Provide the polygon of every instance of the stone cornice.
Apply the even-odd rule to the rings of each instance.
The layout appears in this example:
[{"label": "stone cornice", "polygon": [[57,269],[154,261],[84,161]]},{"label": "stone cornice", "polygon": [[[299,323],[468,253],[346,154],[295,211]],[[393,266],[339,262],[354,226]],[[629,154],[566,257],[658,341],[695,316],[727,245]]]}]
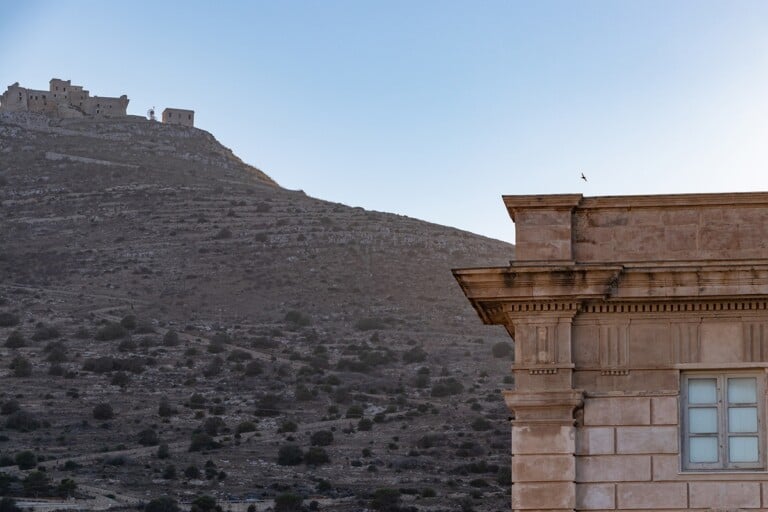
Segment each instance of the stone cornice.
[{"label": "stone cornice", "polygon": [[516,221],[516,212],[520,209],[531,210],[535,209],[554,210],[573,210],[584,197],[580,194],[560,194],[558,195],[548,195],[544,196],[538,195],[506,195],[502,196],[505,205],[509,214],[513,221]]},{"label": "stone cornice", "polygon": [[574,421],[574,411],[582,406],[584,394],[582,390],[566,390],[528,392],[502,390],[507,407],[514,416],[513,424],[554,423],[572,425]]},{"label": "stone cornice", "polygon": [[455,269],[453,273],[465,293],[484,322],[489,324],[504,323],[510,314],[536,316],[540,315],[571,316],[578,310],[589,312],[667,312],[701,310],[706,311],[724,310],[716,303],[735,304],[724,309],[761,309],[768,296],[768,260],[736,262],[724,266],[721,262],[678,262],[653,265],[616,265],[582,264],[528,266],[515,264],[505,267],[478,269]]},{"label": "stone cornice", "polygon": [[768,203],[768,192],[744,192],[742,193],[721,193],[650,195],[620,196],[584,197],[578,205],[578,209],[615,208],[660,207],[666,208],[673,207],[685,207],[744,206],[760,206],[765,207]]}]

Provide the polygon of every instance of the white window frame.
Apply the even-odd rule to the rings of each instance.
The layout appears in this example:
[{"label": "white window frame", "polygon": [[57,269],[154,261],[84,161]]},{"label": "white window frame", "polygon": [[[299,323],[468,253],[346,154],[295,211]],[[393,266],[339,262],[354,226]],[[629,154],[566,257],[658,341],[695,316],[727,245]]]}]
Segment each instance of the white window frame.
[{"label": "white window frame", "polygon": [[[712,471],[765,470],[765,427],[764,414],[765,390],[764,373],[757,371],[724,371],[720,372],[706,371],[690,371],[681,374],[680,384],[681,388],[680,397],[681,466],[683,471]],[[756,385],[756,402],[742,405],[753,406],[757,407],[757,424],[758,454],[756,462],[730,462],[729,457],[728,437],[738,437],[739,433],[732,433],[728,431],[728,409],[733,406],[728,402],[727,382],[731,378],[748,378],[755,377]],[[689,410],[697,405],[689,404],[688,393],[690,379],[715,379],[717,390],[717,423],[718,461],[713,463],[700,463],[690,462],[689,446],[690,438],[697,435],[690,433],[689,418]]]}]

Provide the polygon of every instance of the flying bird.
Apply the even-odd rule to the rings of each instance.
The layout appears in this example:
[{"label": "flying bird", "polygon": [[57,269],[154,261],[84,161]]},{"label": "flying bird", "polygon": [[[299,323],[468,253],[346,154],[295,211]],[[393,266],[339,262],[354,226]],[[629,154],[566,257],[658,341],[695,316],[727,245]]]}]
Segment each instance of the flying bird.
[{"label": "flying bird", "polygon": [[581,175],[581,179],[585,181],[586,182],[588,181],[586,177],[582,171]]}]

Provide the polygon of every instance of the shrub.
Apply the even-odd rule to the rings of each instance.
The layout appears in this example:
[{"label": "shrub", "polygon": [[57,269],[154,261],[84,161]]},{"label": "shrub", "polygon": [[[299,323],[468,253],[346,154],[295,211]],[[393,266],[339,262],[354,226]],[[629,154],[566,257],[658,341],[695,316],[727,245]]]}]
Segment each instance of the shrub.
[{"label": "shrub", "polygon": [[127,315],[121,319],[120,324],[124,329],[129,330],[134,330],[137,326],[137,320],[135,315]]},{"label": "shrub", "polygon": [[358,423],[357,427],[359,431],[370,431],[372,428],[373,424],[372,420],[371,420],[367,418],[362,418]]},{"label": "shrub", "polygon": [[324,448],[317,446],[311,446],[304,455],[304,460],[305,464],[310,465],[315,465],[315,466],[323,464],[330,462],[330,458]]},{"label": "shrub", "polygon": [[92,414],[95,419],[100,420],[108,420],[114,418],[114,413],[113,409],[110,404],[105,403],[101,403],[96,405],[93,409]]},{"label": "shrub", "polygon": [[192,479],[196,479],[200,477],[201,475],[200,471],[196,466],[192,465],[190,465],[184,470],[184,474],[186,478]]},{"label": "shrub", "polygon": [[18,378],[22,378],[31,376],[32,372],[32,365],[30,361],[26,358],[20,355],[14,358],[10,363],[9,367],[12,371],[12,375]]},{"label": "shrub", "polygon": [[230,352],[227,358],[227,361],[236,362],[243,362],[247,360],[250,360],[254,357],[250,353],[245,351],[241,349],[235,349]]},{"label": "shrub", "polygon": [[299,327],[307,326],[311,324],[311,319],[306,315],[301,312],[295,310],[291,310],[286,313],[284,319],[287,322],[296,326],[301,326]]},{"label": "shrub", "polygon": [[7,416],[6,423],[6,428],[23,432],[29,432],[41,427],[41,422],[36,419],[32,414],[23,410],[19,410]]},{"label": "shrub", "polygon": [[263,370],[262,365],[259,361],[254,361],[249,362],[244,369],[244,374],[247,376],[255,376],[261,374]]},{"label": "shrub", "polygon": [[56,488],[55,493],[58,497],[67,498],[74,496],[77,489],[77,485],[75,481],[68,478],[63,478],[60,482]]},{"label": "shrub", "polygon": [[65,462],[64,466],[64,470],[69,471],[74,471],[81,468],[82,466],[78,463],[74,461],[70,460],[69,460]]},{"label": "shrub", "polygon": [[228,239],[232,238],[232,231],[225,227],[221,228],[217,234],[215,234],[213,238],[217,240]]},{"label": "shrub", "polygon": [[191,436],[191,440],[189,448],[189,451],[200,451],[219,448],[217,447],[221,446],[215,440],[212,436],[204,432],[193,432]]},{"label": "shrub", "polygon": [[381,488],[374,491],[370,504],[371,508],[384,512],[398,512],[400,509],[401,495],[400,490],[388,488]]},{"label": "shrub", "polygon": [[34,468],[37,463],[37,457],[32,451],[26,450],[17,453],[14,458],[15,465],[18,465],[20,470],[26,470]]},{"label": "shrub", "polygon": [[16,501],[12,498],[8,497],[4,497],[0,499],[0,512],[22,512],[22,509],[17,506]]},{"label": "shrub", "polygon": [[130,383],[131,379],[130,376],[123,372],[116,372],[109,383],[112,385],[118,386],[122,388],[126,387]]},{"label": "shrub", "polygon": [[100,328],[96,333],[95,338],[100,341],[108,341],[117,339],[126,336],[129,332],[119,323],[113,322],[109,322]]},{"label": "shrub", "polygon": [[60,336],[59,330],[54,326],[49,326],[42,324],[38,324],[35,331],[31,337],[32,340],[37,341],[42,341],[56,338]]},{"label": "shrub", "polygon": [[441,379],[433,384],[431,394],[434,397],[444,397],[458,394],[463,392],[464,388],[462,384],[452,377],[450,377]]},{"label": "shrub", "polygon": [[67,349],[62,342],[49,342],[43,350],[48,353],[46,361],[53,363],[61,363],[67,361]]},{"label": "shrub", "polygon": [[[180,512],[180,508],[176,500],[168,496],[164,496],[152,500],[145,505],[144,512]],[[173,468],[174,476],[171,478],[175,478],[175,468]],[[168,468],[167,467],[166,472],[167,474]]]},{"label": "shrub", "polygon": [[169,464],[171,465],[166,466],[164,470],[163,471],[162,478],[166,480],[172,480],[177,478],[177,471],[175,465]]},{"label": "shrub", "polygon": [[51,483],[49,477],[44,473],[40,471],[33,471],[27,475],[27,477],[21,482],[26,496],[34,497],[50,495],[51,494],[50,483]]},{"label": "shrub", "polygon": [[367,317],[356,320],[354,327],[362,331],[377,330],[381,330],[386,328],[386,322],[379,318],[371,317]]},{"label": "shrub", "polygon": [[163,344],[167,347],[174,347],[179,344],[179,333],[170,328],[163,337]]},{"label": "shrub", "polygon": [[90,358],[85,360],[82,367],[84,371],[88,371],[96,373],[105,373],[113,371],[116,369],[116,360],[111,357],[100,357],[96,358]]},{"label": "shrub", "polygon": [[509,342],[501,341],[494,344],[491,351],[494,357],[499,358],[508,357],[512,352],[512,347]]},{"label": "shrub", "polygon": [[304,458],[304,454],[300,447],[290,444],[283,446],[279,449],[277,463],[281,465],[289,466],[301,464]]},{"label": "shrub", "polygon": [[22,409],[21,408],[20,404],[16,399],[12,399],[3,403],[0,407],[0,414],[5,415],[9,415]]},{"label": "shrub", "polygon": [[323,430],[315,432],[311,435],[310,440],[312,446],[327,446],[333,443],[334,438],[332,432],[327,430]]},{"label": "shrub", "polygon": [[352,405],[347,409],[346,413],[345,418],[361,418],[363,415],[363,410],[361,406],[357,405]]},{"label": "shrub", "polygon": [[208,352],[213,354],[217,354],[225,351],[226,349],[225,345],[222,343],[213,341],[208,344],[207,349]]},{"label": "shrub", "polygon": [[138,433],[137,439],[138,443],[144,446],[156,446],[159,442],[159,438],[157,432],[153,429],[149,428],[143,430]]},{"label": "shrub", "polygon": [[257,403],[257,408],[254,414],[257,416],[267,417],[265,416],[276,416],[280,415],[279,405],[280,401],[280,397],[276,395],[268,393],[260,397]]},{"label": "shrub", "polygon": [[199,393],[195,393],[189,398],[188,406],[192,409],[205,409],[206,398]]},{"label": "shrub", "polygon": [[168,444],[164,443],[160,444],[157,451],[157,455],[158,459],[166,459],[170,458],[171,455],[170,450]]},{"label": "shrub", "polygon": [[509,487],[511,484],[511,467],[508,465],[499,467],[496,478],[498,485],[505,487]]},{"label": "shrub", "polygon": [[25,339],[22,333],[18,330],[13,330],[9,335],[5,342],[4,346],[8,348],[19,348],[25,345]]},{"label": "shrub", "polygon": [[218,375],[222,370],[224,365],[224,361],[221,357],[215,356],[203,370],[203,375],[206,377],[212,377]]},{"label": "shrub", "polygon": [[192,505],[189,512],[212,512],[218,510],[222,510],[217,505],[215,499],[207,495],[203,495],[196,498],[192,501]]},{"label": "shrub", "polygon": [[298,428],[297,424],[295,422],[288,420],[283,421],[277,431],[279,433],[287,433],[296,432]]},{"label": "shrub", "polygon": [[249,421],[245,421],[240,423],[237,427],[236,432],[239,434],[256,431],[256,424],[253,422]]},{"label": "shrub", "polygon": [[476,431],[486,431],[492,429],[492,424],[487,419],[483,418],[476,418],[471,425],[472,429]]},{"label": "shrub", "polygon": [[221,417],[215,416],[206,419],[202,426],[202,428],[208,435],[213,436],[219,435],[217,434],[226,427],[225,423]]},{"label": "shrub", "polygon": [[176,412],[175,408],[173,408],[167,398],[163,397],[160,401],[158,408],[158,415],[163,418],[169,417],[175,414]]},{"label": "shrub", "polygon": [[0,312],[0,327],[11,327],[17,325],[20,321],[18,316],[12,313],[8,312]]},{"label": "shrub", "polygon": [[406,363],[417,363],[424,362],[426,359],[428,354],[423,348],[419,347],[414,347],[403,353],[402,359]]},{"label": "shrub", "polygon": [[302,512],[303,509],[302,505],[303,501],[302,497],[291,493],[285,493],[277,496],[275,499],[275,505],[274,512]]}]

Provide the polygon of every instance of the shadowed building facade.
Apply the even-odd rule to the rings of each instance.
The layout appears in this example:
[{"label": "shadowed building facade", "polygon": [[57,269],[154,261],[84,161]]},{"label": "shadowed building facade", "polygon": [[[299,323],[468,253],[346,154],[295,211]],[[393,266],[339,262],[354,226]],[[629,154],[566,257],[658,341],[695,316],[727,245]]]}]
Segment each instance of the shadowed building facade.
[{"label": "shadowed building facade", "polygon": [[514,389],[503,392],[512,416],[512,510],[719,510],[768,509],[768,475],[766,464],[766,377],[768,370],[768,193],[741,193],[606,197],[585,197],[581,195],[505,196],[503,200],[516,227],[516,257],[508,267],[454,270],[454,275],[484,323],[504,325],[515,341]]}]

